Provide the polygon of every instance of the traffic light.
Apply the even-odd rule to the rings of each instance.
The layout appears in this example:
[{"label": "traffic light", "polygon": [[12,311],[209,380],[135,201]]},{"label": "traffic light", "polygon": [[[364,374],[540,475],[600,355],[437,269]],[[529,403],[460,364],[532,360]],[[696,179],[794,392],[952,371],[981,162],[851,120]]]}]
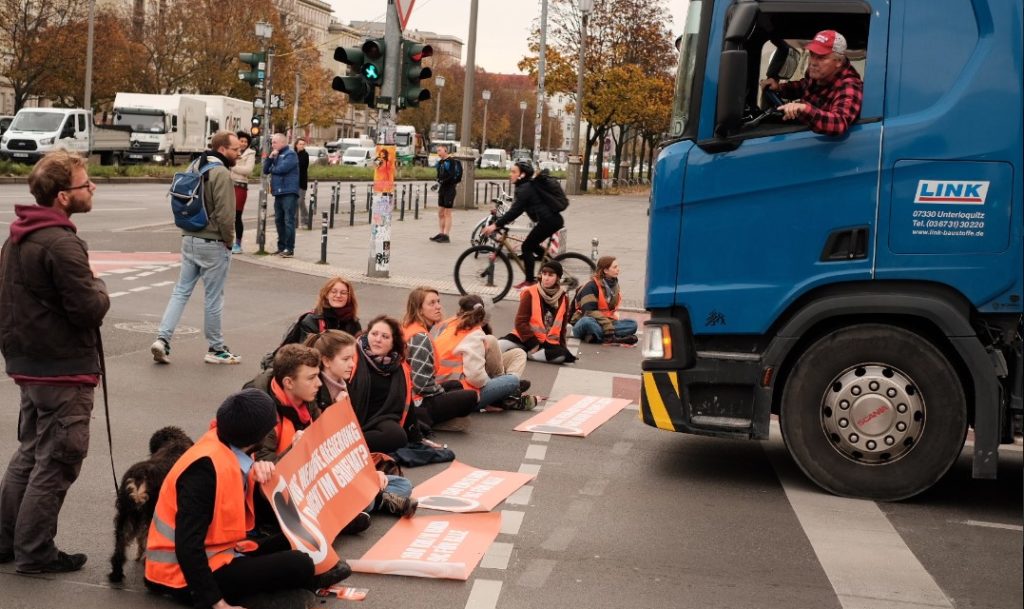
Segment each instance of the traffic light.
[{"label": "traffic light", "polygon": [[431,68],[422,66],[423,59],[431,57],[434,53],[430,44],[423,44],[407,39],[402,39],[401,72],[399,107],[417,107],[421,101],[425,101],[431,98],[430,91],[421,86],[421,81],[432,76]]},{"label": "traffic light", "polygon": [[240,70],[238,73],[239,79],[245,81],[254,86],[261,87],[266,75],[266,53],[240,53],[239,57],[242,62],[250,66],[251,70]]},{"label": "traffic light", "polygon": [[373,86],[368,82],[363,73],[363,66],[365,62],[364,54],[362,48],[348,47],[336,47],[333,59],[349,66],[348,75],[334,77],[332,81],[332,89],[348,94],[352,103],[373,105]]},{"label": "traffic light", "polygon": [[261,133],[261,118],[258,116],[254,116],[251,120],[251,127],[250,132],[253,140],[257,139]]},{"label": "traffic light", "polygon": [[381,39],[369,39],[365,41],[361,49],[363,54],[364,62],[361,67],[361,73],[367,82],[372,87],[378,87],[382,86],[384,79],[386,50],[385,41],[382,37]]}]

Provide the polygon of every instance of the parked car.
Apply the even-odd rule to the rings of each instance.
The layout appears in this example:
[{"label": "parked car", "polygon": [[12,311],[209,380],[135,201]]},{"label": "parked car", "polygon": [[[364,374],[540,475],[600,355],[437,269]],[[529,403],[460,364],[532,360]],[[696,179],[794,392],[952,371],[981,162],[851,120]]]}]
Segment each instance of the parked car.
[{"label": "parked car", "polygon": [[0,135],[1,137],[5,131],[9,128],[15,117],[13,116],[6,115],[4,116],[0,116]]},{"label": "parked car", "polygon": [[342,156],[342,164],[363,167],[367,167],[371,165],[375,152],[373,148],[365,147],[351,147],[344,152]]},{"label": "parked car", "polygon": [[311,166],[312,165],[324,165],[328,163],[328,153],[326,148],[317,146],[306,146],[305,150],[309,156]]}]

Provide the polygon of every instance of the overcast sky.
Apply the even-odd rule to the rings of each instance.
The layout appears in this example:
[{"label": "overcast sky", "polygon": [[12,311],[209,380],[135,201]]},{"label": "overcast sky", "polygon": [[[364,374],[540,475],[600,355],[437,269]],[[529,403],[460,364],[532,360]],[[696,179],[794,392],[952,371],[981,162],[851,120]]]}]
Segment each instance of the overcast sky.
[{"label": "overcast sky", "polygon": [[[540,0],[479,0],[476,64],[491,73],[519,73],[515,65],[527,53],[527,42],[532,20],[540,15]],[[468,28],[470,0],[415,0],[407,28],[453,35],[468,43]],[[334,8],[334,18],[343,23],[364,20],[384,22],[386,0],[327,0]],[[678,33],[685,16],[686,1],[682,0],[669,0],[668,5],[674,23],[667,24],[672,31]]]}]

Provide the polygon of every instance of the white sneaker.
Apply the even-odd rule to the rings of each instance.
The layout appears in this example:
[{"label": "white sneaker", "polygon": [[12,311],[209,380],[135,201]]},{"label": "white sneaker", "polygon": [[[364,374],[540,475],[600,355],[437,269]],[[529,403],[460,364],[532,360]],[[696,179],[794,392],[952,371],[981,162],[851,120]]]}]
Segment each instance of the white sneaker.
[{"label": "white sneaker", "polygon": [[231,353],[226,345],[219,350],[215,350],[210,348],[204,358],[204,362],[212,364],[239,364],[241,360],[240,356]]},{"label": "white sneaker", "polygon": [[158,338],[151,344],[151,351],[153,358],[156,363],[169,364],[170,362],[169,358],[170,350],[169,344],[162,338]]}]

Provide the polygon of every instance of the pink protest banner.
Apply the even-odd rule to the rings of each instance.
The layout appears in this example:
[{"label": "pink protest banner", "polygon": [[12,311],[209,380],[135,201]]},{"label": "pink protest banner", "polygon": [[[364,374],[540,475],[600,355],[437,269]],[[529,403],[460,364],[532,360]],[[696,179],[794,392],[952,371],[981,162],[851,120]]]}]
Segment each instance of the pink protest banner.
[{"label": "pink protest banner", "polygon": [[350,403],[347,397],[328,408],[304,432],[291,449],[277,464],[274,476],[262,488],[293,548],[309,555],[316,565],[316,573],[323,573],[339,561],[331,543],[344,527],[373,500],[380,489],[379,480],[362,432]]},{"label": "pink protest banner", "polygon": [[535,475],[515,472],[495,471],[478,469],[454,460],[449,468],[415,487],[412,496],[419,500],[419,507],[452,512],[479,512],[491,510],[519,488],[533,479]]},{"label": "pink protest banner", "polygon": [[435,516],[419,516],[409,519],[401,519],[361,558],[347,561],[354,572],[466,580],[496,537],[500,529],[501,513],[488,512],[482,513]]},{"label": "pink protest banner", "polygon": [[531,432],[585,437],[611,418],[629,404],[631,400],[579,395],[574,394],[565,397],[552,406],[548,407],[542,412],[515,427],[515,431]]}]

